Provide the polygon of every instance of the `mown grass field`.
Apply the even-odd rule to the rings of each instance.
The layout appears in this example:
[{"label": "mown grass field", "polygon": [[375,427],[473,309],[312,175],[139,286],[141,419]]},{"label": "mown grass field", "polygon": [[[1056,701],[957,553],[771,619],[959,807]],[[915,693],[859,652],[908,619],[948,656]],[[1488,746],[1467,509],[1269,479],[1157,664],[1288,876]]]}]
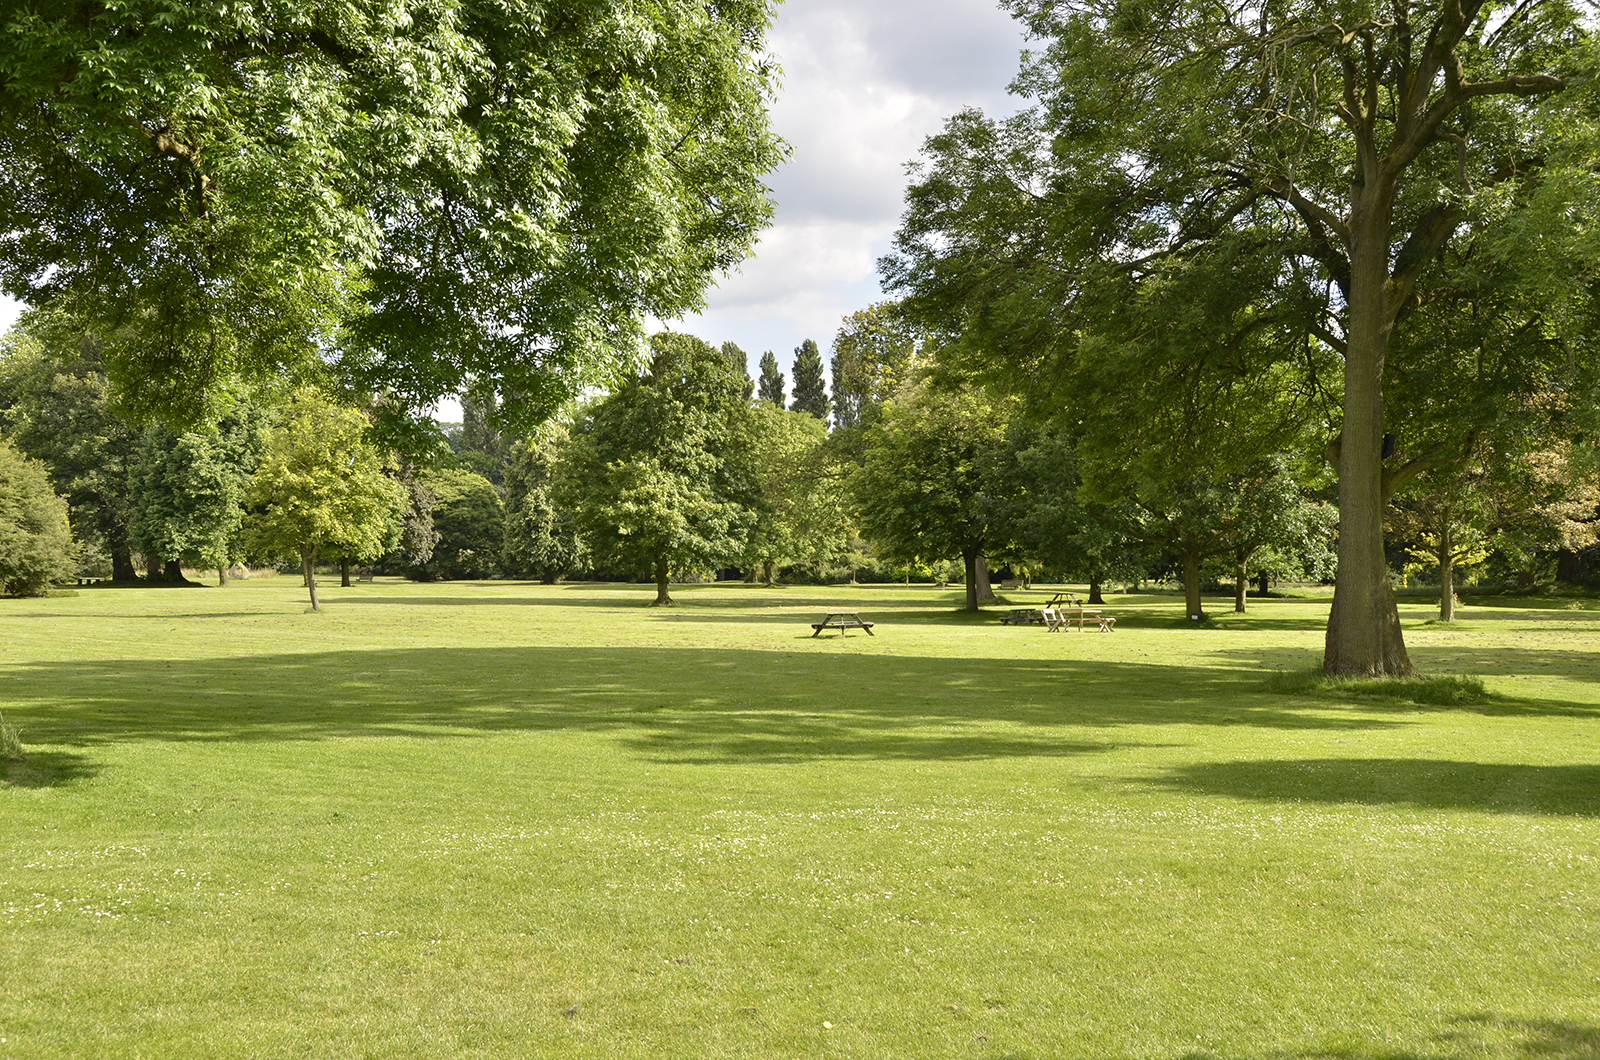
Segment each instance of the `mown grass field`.
[{"label": "mown grass field", "polygon": [[[1318,660],[1326,600],[1272,600],[1187,630],[1175,596],[1110,597],[1116,634],[1051,634],[955,613],[956,593],[924,588],[677,587],[678,607],[653,611],[648,586],[387,583],[325,589],[326,612],[309,614],[296,578],[213,588],[102,591],[0,604],[0,707],[31,755],[0,779],[0,1057],[711,1057],[1600,1058],[1600,611],[1540,600],[1466,608],[1456,627],[1427,624],[1427,604],[1402,605],[1412,657],[1429,672],[1481,675],[1491,699],[1465,708],[1267,691],[1266,674]],[[834,605],[877,620],[876,637],[812,639],[808,623]]]}]

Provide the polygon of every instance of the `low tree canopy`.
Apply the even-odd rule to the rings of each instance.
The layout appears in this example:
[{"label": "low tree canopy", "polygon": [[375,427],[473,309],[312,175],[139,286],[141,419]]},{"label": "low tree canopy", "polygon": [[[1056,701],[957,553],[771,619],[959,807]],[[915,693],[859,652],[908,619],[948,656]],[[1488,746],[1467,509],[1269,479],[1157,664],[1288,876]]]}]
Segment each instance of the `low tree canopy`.
[{"label": "low tree canopy", "polygon": [[248,526],[251,545],[258,553],[299,556],[313,610],[320,610],[313,565],[320,551],[329,546],[342,555],[374,558],[393,545],[406,501],[401,487],[384,472],[384,460],[365,439],[367,419],[357,410],[339,406],[320,393],[309,389],[296,392],[286,404],[269,436],[263,459],[248,483],[245,500],[250,510]]},{"label": "low tree canopy", "polygon": [[842,472],[831,457],[825,425],[809,414],[782,410],[761,401],[750,410],[746,456],[754,484],[754,519],[745,541],[742,560],[745,566],[760,570],[763,580],[770,584],[779,566],[802,565],[818,573],[844,551],[846,530]]},{"label": "low tree canopy", "polygon": [[0,440],[0,588],[10,595],[39,595],[53,581],[72,576],[78,550],[69,530],[66,502],[54,493],[45,465],[21,455],[8,441]]}]

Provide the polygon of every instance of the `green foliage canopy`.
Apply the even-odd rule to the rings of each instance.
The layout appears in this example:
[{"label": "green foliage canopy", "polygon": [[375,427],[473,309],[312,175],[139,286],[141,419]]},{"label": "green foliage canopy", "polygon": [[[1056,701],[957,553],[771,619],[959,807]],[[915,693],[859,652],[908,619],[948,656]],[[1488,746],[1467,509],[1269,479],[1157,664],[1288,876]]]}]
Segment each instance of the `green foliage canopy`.
[{"label": "green foliage canopy", "polygon": [[990,541],[1000,511],[992,472],[995,454],[1005,442],[1006,411],[974,387],[952,392],[918,381],[884,405],[882,421],[868,433],[864,463],[851,474],[850,487],[862,533],[901,559],[962,557],[966,567],[967,609],[978,609],[975,561]]},{"label": "green foliage canopy", "polygon": [[789,408],[794,411],[808,413],[820,420],[827,421],[829,409],[829,401],[823,376],[823,363],[820,351],[815,341],[806,338],[795,351],[793,366],[793,397]]},{"label": "green foliage canopy", "polygon": [[393,545],[405,501],[404,492],[384,470],[384,460],[365,440],[367,421],[359,411],[335,404],[314,390],[300,390],[290,398],[270,434],[263,458],[247,485],[248,535],[254,550],[262,553],[299,555],[314,611],[320,607],[316,591],[314,561],[324,547],[350,557],[375,557]]},{"label": "green foliage canopy", "polygon": [[78,550],[69,530],[66,502],[54,493],[45,466],[22,455],[10,442],[0,439],[0,589],[11,595],[39,595],[52,581],[72,576]]},{"label": "green foliage canopy", "polygon": [[557,501],[573,511],[576,529],[599,562],[612,562],[654,572],[658,604],[670,604],[669,575],[673,569],[705,569],[738,556],[751,521],[754,487],[742,457],[750,429],[742,379],[719,350],[692,336],[663,331],[650,339],[653,355],[649,368],[579,415],[561,460]]},{"label": "green foliage canopy", "polygon": [[414,408],[482,379],[509,399],[509,415],[542,413],[638,343],[643,314],[669,318],[699,306],[710,277],[741,259],[772,211],[761,178],[784,154],[764,111],[776,74],[764,51],[768,0],[591,4],[575,0],[452,0],[411,8],[373,0],[346,3],[190,4],[134,0],[127,3],[23,3],[0,22],[0,288],[35,305],[67,298],[107,343],[106,362],[133,406],[196,420],[231,376],[302,367],[334,348],[351,378]]},{"label": "green foliage canopy", "polygon": [[116,413],[98,347],[55,327],[50,316],[31,310],[0,344],[0,406],[4,432],[24,454],[47,465],[55,491],[68,501],[72,528],[81,541],[105,551],[111,559],[113,578],[122,582],[136,578],[129,529],[133,506],[128,474],[137,461],[140,432]]},{"label": "green foliage canopy", "polygon": [[[1384,560],[1381,510],[1397,483],[1441,457],[1424,449],[1384,465],[1385,385],[1394,380],[1407,352],[1391,340],[1440,305],[1430,297],[1442,250],[1496,232],[1539,229],[1536,218],[1586,216],[1593,207],[1594,44],[1590,26],[1568,0],[1536,0],[1517,6],[1446,1],[1328,5],[1302,0],[1252,9],[1246,19],[1194,0],[1154,9],[1138,0],[1014,0],[1008,5],[1039,41],[1016,83],[1037,105],[1000,124],[966,111],[930,142],[885,277],[919,322],[949,335],[996,374],[1070,394],[1108,358],[1148,351],[1141,374],[1154,391],[1186,360],[1165,358],[1152,305],[1189,306],[1216,350],[1253,347],[1316,374],[1319,347],[1343,360],[1331,424],[1340,493],[1340,564],[1324,663],[1331,674],[1410,673]],[[1242,292],[1254,319],[1211,311],[1217,296],[1175,300],[1193,277],[1214,293]],[[1540,274],[1572,290],[1590,271],[1553,269]],[[1590,145],[1564,156],[1564,141]]]}]

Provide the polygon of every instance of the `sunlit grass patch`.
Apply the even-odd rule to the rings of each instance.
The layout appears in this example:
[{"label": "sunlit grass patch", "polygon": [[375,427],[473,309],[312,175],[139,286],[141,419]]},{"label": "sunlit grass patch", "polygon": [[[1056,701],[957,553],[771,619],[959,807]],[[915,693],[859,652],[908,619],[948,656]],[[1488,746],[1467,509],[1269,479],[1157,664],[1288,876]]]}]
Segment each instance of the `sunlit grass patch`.
[{"label": "sunlit grass patch", "polygon": [[[683,585],[674,610],[650,609],[650,586],[379,582],[328,590],[324,613],[311,615],[288,578],[184,591],[101,592],[0,604],[0,705],[28,752],[0,782],[0,1057],[652,1057],[1237,1058],[1574,1056],[1599,1035],[1592,954],[1600,949],[1600,622],[1553,607],[1501,608],[1490,621],[1416,631],[1410,651],[1429,670],[1483,676],[1497,695],[1487,709],[1415,709],[1414,682],[1382,695],[1265,691],[1261,674],[1310,664],[1323,638],[1327,600],[1265,599],[1191,634],[1178,595],[1107,593],[1111,635],[1001,625],[1002,607],[963,615],[959,587]],[[878,635],[812,639],[810,623],[833,608],[862,612]]]}]

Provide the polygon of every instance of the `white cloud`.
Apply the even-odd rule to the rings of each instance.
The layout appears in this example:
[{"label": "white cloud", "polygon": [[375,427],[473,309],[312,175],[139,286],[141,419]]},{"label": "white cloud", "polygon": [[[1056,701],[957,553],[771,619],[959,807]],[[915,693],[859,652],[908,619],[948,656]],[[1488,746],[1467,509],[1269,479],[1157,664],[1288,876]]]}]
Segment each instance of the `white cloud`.
[{"label": "white cloud", "polygon": [[961,107],[975,105],[996,113],[1015,106],[1005,92],[1024,42],[1019,26],[987,0],[878,0],[868,3],[833,0],[793,0],[781,7],[769,43],[784,68],[784,88],[772,111],[775,127],[791,144],[794,156],[770,181],[777,205],[775,222],[747,262],[709,293],[707,311],[672,325],[715,342],[734,340],[756,360],[763,349],[775,349],[787,372],[790,351],[808,336],[827,348],[844,315],[882,298],[876,280],[876,257],[886,252],[902,208],[906,164],[916,157],[923,141]]}]

